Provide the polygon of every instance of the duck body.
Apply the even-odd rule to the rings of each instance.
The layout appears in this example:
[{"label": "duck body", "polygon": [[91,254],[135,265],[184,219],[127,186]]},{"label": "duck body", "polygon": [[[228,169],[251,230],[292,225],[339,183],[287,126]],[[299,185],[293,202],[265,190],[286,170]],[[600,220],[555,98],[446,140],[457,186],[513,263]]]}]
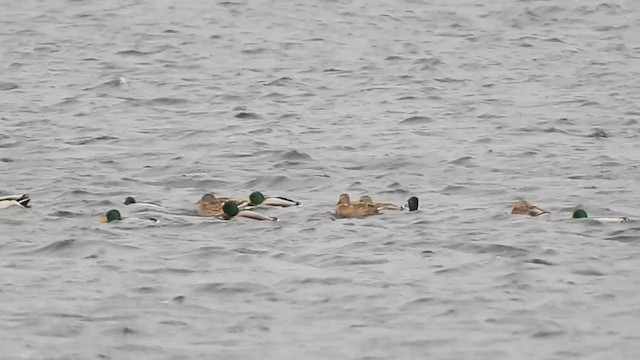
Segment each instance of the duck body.
[{"label": "duck body", "polygon": [[19,195],[14,195],[4,196],[0,197],[0,209],[2,209],[14,206],[18,206],[26,208],[30,207],[29,205],[30,199],[27,194],[21,194]]},{"label": "duck body", "polygon": [[627,217],[601,217],[589,218],[587,212],[583,209],[578,209],[573,212],[572,217],[574,219],[580,219],[596,221],[602,223],[618,223],[629,222],[632,220]]},{"label": "duck body", "polygon": [[336,218],[364,218],[369,216],[374,215],[379,213],[379,209],[375,204],[371,203],[365,203],[361,202],[351,203],[348,194],[344,193],[340,195],[337,205],[335,209],[335,214]]},{"label": "duck body", "polygon": [[541,209],[533,205],[528,202],[523,200],[520,200],[515,203],[511,213],[512,214],[529,215],[527,216],[535,217],[547,214],[549,214],[549,212]]},{"label": "duck body", "polygon": [[302,204],[298,201],[292,200],[284,197],[276,196],[272,197],[270,196],[266,196],[258,191],[254,191],[256,192],[251,193],[248,201],[244,201],[239,205],[242,207],[255,207],[260,205],[276,207],[284,207],[299,206]]},{"label": "duck body", "polygon": [[262,214],[254,211],[248,210],[241,210],[237,213],[236,217],[243,217],[255,220],[266,221],[277,221],[278,219],[277,217],[273,217]]}]

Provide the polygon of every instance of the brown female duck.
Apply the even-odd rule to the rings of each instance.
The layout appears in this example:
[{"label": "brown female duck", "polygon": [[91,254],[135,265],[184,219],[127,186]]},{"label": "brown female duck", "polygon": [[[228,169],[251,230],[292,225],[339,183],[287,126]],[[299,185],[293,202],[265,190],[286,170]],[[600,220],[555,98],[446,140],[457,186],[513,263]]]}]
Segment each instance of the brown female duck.
[{"label": "brown female duck", "polygon": [[344,193],[340,195],[339,200],[335,209],[335,214],[337,218],[363,218],[371,215],[378,214],[378,208],[375,204],[371,203],[362,203],[364,202],[351,203],[348,194]]},{"label": "brown female duck", "polygon": [[510,214],[515,214],[528,215],[534,217],[539,216],[545,214],[549,214],[549,212],[541,209],[535,206],[524,200],[520,200],[515,203],[513,208]]}]

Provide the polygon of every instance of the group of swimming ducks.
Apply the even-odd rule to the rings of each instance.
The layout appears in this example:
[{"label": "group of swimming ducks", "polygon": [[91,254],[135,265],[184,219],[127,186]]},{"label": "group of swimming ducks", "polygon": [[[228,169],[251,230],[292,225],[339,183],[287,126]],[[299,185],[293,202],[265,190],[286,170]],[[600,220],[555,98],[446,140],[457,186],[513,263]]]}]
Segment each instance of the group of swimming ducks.
[{"label": "group of swimming ducks", "polygon": [[[217,197],[210,193],[205,193],[196,204],[196,215],[203,217],[212,217],[224,220],[230,220],[236,217],[243,217],[255,220],[278,221],[277,217],[268,216],[254,210],[259,207],[283,207],[300,206],[301,202],[278,196],[266,196],[258,190],[250,194],[247,200],[237,199],[226,197]],[[418,210],[419,202],[418,198],[414,196],[410,197],[403,206],[387,202],[377,202],[367,195],[361,196],[356,202],[352,202],[348,194],[342,192],[335,207],[335,218],[363,218],[389,211],[402,211],[406,209],[411,212]],[[542,209],[524,200],[519,200],[513,206],[511,214],[527,215],[533,217],[551,214],[550,212]],[[26,194],[0,197],[0,209],[12,206],[29,207],[30,197]],[[163,208],[160,204],[149,202],[138,202],[132,197],[128,197],[123,201],[126,206],[153,208]],[[99,221],[106,223],[125,220],[117,209],[111,209]],[[589,219],[601,222],[627,222],[631,220],[626,217],[597,217]],[[588,219],[587,211],[579,207],[572,214],[573,219]],[[152,221],[159,222],[154,218],[148,218]]]},{"label": "group of swimming ducks", "polygon": [[[196,215],[203,217],[212,217],[224,220],[230,220],[236,217],[243,217],[255,220],[278,221],[277,217],[268,216],[254,210],[259,207],[283,207],[300,206],[301,202],[278,196],[266,196],[258,191],[253,191],[247,200],[224,197],[217,197],[210,193],[205,193],[196,204]],[[385,211],[401,211],[407,209],[412,212],[418,210],[419,200],[414,196],[410,197],[404,205],[398,205],[387,202],[376,202],[368,195],[362,196],[355,202],[351,202],[349,195],[343,192],[340,196],[335,208],[335,218],[363,218],[381,213]],[[0,197],[0,208],[6,208],[11,206],[30,207],[29,203],[31,199],[25,194]],[[141,207],[155,209],[162,209],[162,205],[151,202],[137,202],[132,196],[124,199],[124,205],[135,207]],[[108,223],[126,220],[117,209],[111,209],[99,220],[103,223]],[[157,222],[156,218],[144,219]]]}]

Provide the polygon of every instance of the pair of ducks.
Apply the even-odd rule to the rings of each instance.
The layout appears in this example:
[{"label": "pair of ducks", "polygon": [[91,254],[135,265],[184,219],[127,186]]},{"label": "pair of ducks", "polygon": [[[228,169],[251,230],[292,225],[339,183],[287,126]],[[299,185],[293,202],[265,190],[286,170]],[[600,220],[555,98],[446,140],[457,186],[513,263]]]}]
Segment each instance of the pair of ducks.
[{"label": "pair of ducks", "polygon": [[410,197],[404,205],[400,206],[391,203],[383,202],[374,202],[370,196],[366,195],[359,198],[357,202],[352,203],[348,194],[342,193],[339,197],[338,203],[336,204],[335,213],[336,218],[362,218],[373,215],[379,214],[381,210],[402,210],[407,208],[411,211],[416,211],[418,208],[419,202],[418,198],[414,196]]},{"label": "pair of ducks", "polygon": [[[281,207],[300,206],[300,202],[282,197],[268,197],[258,191],[251,193],[248,200],[244,200],[225,197],[216,198],[212,193],[205,193],[200,200],[196,203],[196,214],[202,217],[214,217],[223,220],[229,220],[235,217],[245,217],[256,220],[277,221],[278,218],[265,215],[249,209],[252,209],[260,205],[269,206]],[[162,205],[150,202],[138,202],[132,197],[128,197],[124,200],[124,204],[133,207],[157,209],[163,209]],[[115,209],[111,209],[99,220],[103,223],[126,220],[121,215],[119,211]],[[158,223],[158,219],[153,218],[144,219]]]},{"label": "pair of ducks", "polygon": [[300,202],[282,197],[266,197],[260,192],[257,191],[250,194],[248,200],[242,200],[225,197],[220,198],[216,198],[213,194],[209,193],[204,194],[201,199],[197,202],[197,215],[204,217],[217,217],[225,220],[229,220],[234,217],[244,217],[256,220],[267,221],[277,221],[279,218],[269,216],[250,210],[261,205],[268,206],[281,207],[300,206]]},{"label": "pair of ducks", "polygon": [[[513,208],[510,214],[515,214],[526,215],[534,217],[541,216],[547,214],[551,214],[549,211],[543,210],[536,206],[524,200],[520,200],[515,203]],[[587,213],[583,208],[579,208],[573,211],[572,218],[575,219],[589,219],[601,222],[627,222],[631,220],[626,217],[603,217],[589,218]]]}]

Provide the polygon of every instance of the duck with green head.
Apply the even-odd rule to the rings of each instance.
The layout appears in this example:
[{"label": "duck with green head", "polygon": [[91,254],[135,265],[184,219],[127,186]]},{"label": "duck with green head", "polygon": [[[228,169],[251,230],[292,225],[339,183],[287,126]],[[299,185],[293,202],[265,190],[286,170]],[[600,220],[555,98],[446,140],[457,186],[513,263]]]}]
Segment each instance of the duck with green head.
[{"label": "duck with green head", "polygon": [[30,200],[29,196],[26,194],[22,194],[18,195],[14,195],[4,196],[0,197],[0,209],[8,208],[9,207],[16,206],[25,208],[29,208],[29,204]]},{"label": "duck with green head", "polygon": [[229,220],[235,217],[244,217],[255,220],[268,221],[276,221],[279,219],[276,217],[271,217],[254,211],[241,209],[235,201],[227,201],[222,205],[223,215],[220,217],[226,220]]},{"label": "duck with green head", "polygon": [[128,217],[124,218],[119,211],[115,209],[110,209],[100,220],[100,222],[103,223],[121,222],[132,223],[136,222],[137,223],[157,223],[160,221],[155,218],[140,218]]},{"label": "duck with green head", "polygon": [[573,212],[572,217],[574,219],[587,219],[605,223],[619,223],[631,221],[629,218],[625,217],[603,217],[589,218],[587,213],[584,209],[580,208],[578,208]]},{"label": "duck with green head", "polygon": [[283,197],[276,197],[266,196],[262,193],[258,191],[254,191],[249,196],[249,201],[241,203],[245,206],[250,206],[255,207],[261,205],[267,206],[284,207],[298,206],[302,204],[300,202]]}]

